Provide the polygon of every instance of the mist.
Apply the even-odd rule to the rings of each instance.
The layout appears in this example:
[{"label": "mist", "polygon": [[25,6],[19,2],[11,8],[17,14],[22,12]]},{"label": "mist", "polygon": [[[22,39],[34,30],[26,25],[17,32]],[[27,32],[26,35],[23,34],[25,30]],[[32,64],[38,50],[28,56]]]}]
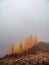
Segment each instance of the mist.
[{"label": "mist", "polygon": [[0,0],[0,56],[2,56],[6,54],[9,47],[12,41],[13,42],[17,45],[18,43],[22,41],[22,43],[24,39],[31,34],[33,35],[37,35],[37,36],[39,39],[39,41],[49,42],[49,0]]}]

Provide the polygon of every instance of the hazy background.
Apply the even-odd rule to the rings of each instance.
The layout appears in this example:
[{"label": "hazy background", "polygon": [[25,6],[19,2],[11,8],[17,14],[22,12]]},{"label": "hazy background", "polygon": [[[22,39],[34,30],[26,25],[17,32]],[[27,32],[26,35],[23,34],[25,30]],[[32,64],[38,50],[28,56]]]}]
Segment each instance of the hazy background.
[{"label": "hazy background", "polygon": [[8,49],[11,42],[15,42],[13,43],[18,44],[19,42],[24,40],[25,38],[26,37],[30,35],[31,34],[35,35],[35,33],[38,37],[40,41],[42,41],[49,42],[49,0],[0,0],[0,56],[5,55],[6,54]]}]

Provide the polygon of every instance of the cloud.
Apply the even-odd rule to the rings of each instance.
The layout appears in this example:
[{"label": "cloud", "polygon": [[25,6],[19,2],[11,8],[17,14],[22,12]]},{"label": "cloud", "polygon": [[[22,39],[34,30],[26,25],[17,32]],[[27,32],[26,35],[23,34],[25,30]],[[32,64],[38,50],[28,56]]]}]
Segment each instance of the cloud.
[{"label": "cloud", "polygon": [[[49,1],[48,3],[49,0],[2,0],[2,2],[0,2],[0,6],[1,4],[0,9],[0,34],[2,49],[5,44],[5,48],[7,46],[8,48],[8,46],[12,41],[16,42],[17,45],[19,41],[23,41],[24,38],[29,35],[33,33],[33,34],[37,34],[38,35],[40,40],[43,41],[49,41],[49,35],[48,37],[49,33],[49,29],[48,31],[49,27]],[[6,38],[8,38],[8,42],[6,42]]]}]

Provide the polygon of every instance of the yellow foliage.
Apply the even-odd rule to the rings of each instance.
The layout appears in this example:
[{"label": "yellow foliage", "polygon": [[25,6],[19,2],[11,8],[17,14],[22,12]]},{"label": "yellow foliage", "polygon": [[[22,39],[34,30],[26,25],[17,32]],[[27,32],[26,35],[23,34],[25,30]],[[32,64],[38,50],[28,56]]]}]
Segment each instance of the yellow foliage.
[{"label": "yellow foliage", "polygon": [[33,40],[33,45],[37,45],[38,43],[38,38],[35,36]]},{"label": "yellow foliage", "polygon": [[18,54],[19,53],[23,52],[24,48],[23,49],[23,45],[20,41],[18,48],[17,49]]},{"label": "yellow foliage", "polygon": [[10,54],[14,54],[14,52],[15,46],[13,42],[10,46],[9,50]]},{"label": "yellow foliage", "polygon": [[30,38],[29,37],[25,39],[25,46],[24,44],[25,50],[26,50],[30,48]]},{"label": "yellow foliage", "polygon": [[29,38],[28,36],[25,40],[25,41],[24,45],[20,42],[18,46],[19,47],[15,47],[14,43],[11,44],[9,49],[10,53],[11,54],[18,53],[22,53],[23,51],[28,49],[38,44],[38,38],[35,36],[33,39],[31,34]]}]

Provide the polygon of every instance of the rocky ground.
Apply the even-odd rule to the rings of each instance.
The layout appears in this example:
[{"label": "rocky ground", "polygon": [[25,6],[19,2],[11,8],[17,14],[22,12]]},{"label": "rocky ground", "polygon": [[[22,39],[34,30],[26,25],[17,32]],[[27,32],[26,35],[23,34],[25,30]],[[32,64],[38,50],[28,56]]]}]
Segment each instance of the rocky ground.
[{"label": "rocky ground", "polygon": [[48,44],[42,43],[38,45],[30,49],[29,49],[21,54],[20,55],[14,54],[16,55],[7,55],[4,57],[0,58],[0,65],[49,65],[49,46],[47,45]]},{"label": "rocky ground", "polygon": [[49,65],[49,55],[47,53],[47,55],[43,53],[42,54],[34,55],[28,55],[18,58],[13,58],[15,57],[11,58],[5,58],[0,60],[0,65]]}]

